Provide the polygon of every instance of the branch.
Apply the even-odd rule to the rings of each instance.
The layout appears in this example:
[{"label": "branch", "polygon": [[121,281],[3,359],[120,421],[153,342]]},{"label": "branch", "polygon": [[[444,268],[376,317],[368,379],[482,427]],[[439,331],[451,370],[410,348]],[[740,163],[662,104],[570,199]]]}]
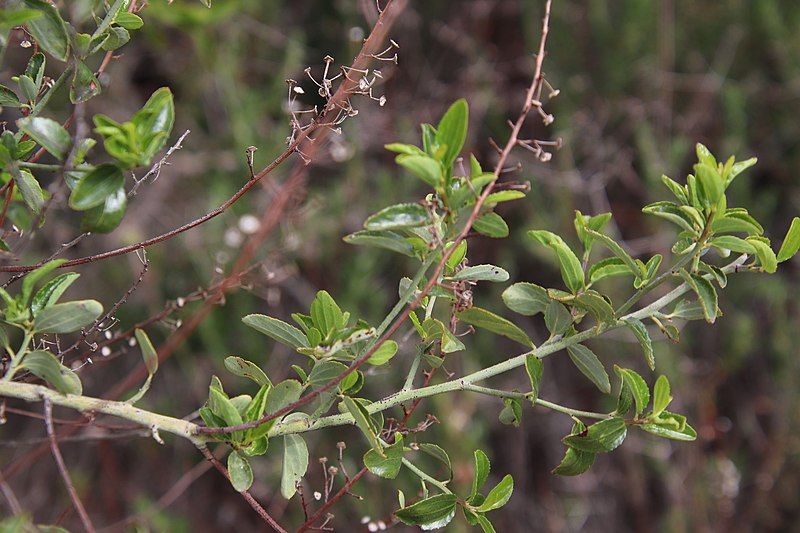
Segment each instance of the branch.
[{"label": "branch", "polygon": [[52,418],[52,405],[49,399],[44,397],[44,413],[46,429],[50,444],[51,451],[68,492],[74,507],[78,513],[85,530],[90,533],[94,533],[95,529],[82,503],[72,482],[67,468],[62,456],[56,439]]}]

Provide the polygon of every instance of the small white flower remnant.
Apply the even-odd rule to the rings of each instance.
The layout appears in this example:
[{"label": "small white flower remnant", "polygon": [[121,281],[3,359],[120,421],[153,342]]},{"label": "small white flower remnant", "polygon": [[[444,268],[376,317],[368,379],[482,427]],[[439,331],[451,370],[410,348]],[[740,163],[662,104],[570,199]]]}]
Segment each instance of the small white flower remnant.
[{"label": "small white flower remnant", "polygon": [[320,501],[322,497],[322,495],[319,491],[315,491],[313,495],[315,500],[318,501]]},{"label": "small white flower remnant", "polygon": [[106,346],[104,346],[101,350],[101,354],[103,357],[107,357],[112,354],[110,353],[112,352],[110,347]]},{"label": "small white flower remnant", "polygon": [[128,345],[131,347],[135,347],[137,343],[135,337],[130,337],[128,340]]},{"label": "small white flower remnant", "polygon": [[258,218],[251,214],[246,214],[241,217],[238,222],[238,227],[240,231],[246,235],[251,235],[256,233],[260,228],[261,224]]},{"label": "small white flower remnant", "polygon": [[243,242],[244,238],[241,232],[236,228],[229,228],[224,232],[223,240],[226,245],[231,248],[236,248],[240,246]]}]

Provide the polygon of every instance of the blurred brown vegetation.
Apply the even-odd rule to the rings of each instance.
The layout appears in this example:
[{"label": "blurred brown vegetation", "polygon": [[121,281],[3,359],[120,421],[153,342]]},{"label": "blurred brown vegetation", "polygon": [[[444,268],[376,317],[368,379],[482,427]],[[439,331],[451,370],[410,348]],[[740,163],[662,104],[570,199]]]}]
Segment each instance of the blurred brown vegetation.
[{"label": "blurred brown vegetation", "polygon": [[[531,196],[501,209],[512,229],[508,241],[475,240],[469,245],[473,261],[502,265],[514,279],[559,284],[557,267],[523,238],[525,229],[544,228],[570,235],[573,212],[614,211],[617,233],[636,254],[668,253],[673,230],[639,212],[644,204],[664,197],[659,175],[684,178],[693,160],[693,144],[700,140],[720,156],[759,157],[758,165],[735,183],[730,202],[747,205],[778,243],[800,206],[800,4],[777,0],[556,1],[545,69],[549,81],[562,92],[552,103],[556,121],[546,134],[539,123],[529,133],[563,137],[564,145],[549,165],[538,164],[522,150],[515,155],[524,167],[516,176],[531,181]],[[691,323],[676,346],[663,340],[655,346],[659,368],[670,377],[676,402],[700,434],[696,443],[672,443],[636,434],[579,478],[557,478],[549,473],[564,452],[559,439],[569,431],[569,418],[527,407],[520,429],[498,423],[499,401],[464,394],[430,399],[418,412],[440,416],[424,438],[440,443],[453,457],[457,487],[470,483],[472,450],[480,446],[491,456],[494,476],[515,475],[514,498],[493,520],[498,531],[789,531],[800,518],[800,441],[794,429],[800,421],[798,263],[795,259],[773,276],[734,278],[719,302],[725,316],[712,326]],[[236,353],[258,361],[275,380],[290,376],[294,355],[240,324],[240,316],[257,311],[281,317],[306,308],[316,289],[328,289],[343,308],[377,323],[396,299],[397,281],[412,270],[406,258],[344,244],[340,237],[359,228],[366,216],[388,203],[415,200],[420,183],[397,169],[383,144],[394,141],[416,142],[419,122],[435,121],[450,102],[464,96],[472,109],[467,149],[486,162],[494,157],[487,138],[504,139],[529,82],[543,5],[537,0],[412,1],[390,33],[400,45],[399,64],[384,67],[386,106],[360,101],[360,114],[346,123],[342,136],[332,136],[307,170],[308,188],[296,190],[297,202],[257,252],[262,266],[247,277],[245,289],[231,294],[160,370],[144,406],[181,417],[203,404],[210,374],[224,375],[223,357]],[[284,78],[302,79],[305,66],[319,66],[327,53],[346,64],[376,15],[373,1],[296,2],[216,0],[210,11],[194,0],[152,0],[143,15],[146,25],[106,73],[112,84],[87,110],[125,119],[158,87],[168,85],[176,94],[177,120],[173,138],[189,128],[192,133],[156,182],[143,188],[118,231],[84,240],[71,253],[75,257],[133,242],[169,230],[219,205],[247,179],[245,148],[253,144],[261,166],[281,151],[288,133]],[[75,481],[98,527],[141,513],[139,527],[156,531],[257,530],[256,516],[215,472],[204,473],[166,509],[157,500],[202,459],[190,445],[172,440],[162,447],[146,437],[61,444]],[[269,209],[274,188],[292,169],[286,165],[223,216],[147,252],[152,265],[142,284],[118,314],[122,329],[160,310],[165,301],[213,284],[236,256],[248,219]],[[22,463],[44,431],[41,422],[12,415],[0,431],[0,466],[24,507],[40,522],[56,522],[71,506],[48,456]],[[139,276],[140,264],[133,254],[82,268],[81,290],[111,306]],[[363,515],[388,521],[397,499],[385,481],[367,476],[353,491],[365,500],[346,499],[334,512],[341,531],[357,531]],[[545,398],[581,408],[613,409],[564,358],[553,357],[546,368]],[[319,431],[308,439],[313,461],[305,485],[309,496],[323,484],[318,457],[337,457],[336,441],[352,443],[344,463],[356,471],[362,448],[356,430]],[[285,523],[300,523],[301,507],[276,495],[280,463],[269,453],[255,462],[254,495]],[[101,394],[141,363],[137,352],[117,352],[81,370],[87,394]],[[468,340],[468,351],[448,364],[448,371],[466,372],[516,353],[514,347],[480,332]],[[591,348],[646,373],[634,339],[621,336],[595,342]],[[78,233],[65,210],[58,229],[40,237],[26,259],[36,261]],[[149,332],[161,343],[196,306],[194,302]],[[370,398],[395,390],[402,378],[386,370],[370,384]],[[497,288],[480,287],[475,301],[504,314]],[[524,387],[525,376],[516,372],[495,382],[502,388]],[[539,339],[546,337],[541,323],[517,321]],[[6,61],[22,65],[24,52],[10,50]],[[100,427],[78,432],[77,436],[113,431]],[[63,525],[77,528],[76,516],[66,516]],[[224,376],[234,390],[243,382]],[[397,484],[413,492],[408,478]],[[457,519],[451,530],[468,527]]]}]

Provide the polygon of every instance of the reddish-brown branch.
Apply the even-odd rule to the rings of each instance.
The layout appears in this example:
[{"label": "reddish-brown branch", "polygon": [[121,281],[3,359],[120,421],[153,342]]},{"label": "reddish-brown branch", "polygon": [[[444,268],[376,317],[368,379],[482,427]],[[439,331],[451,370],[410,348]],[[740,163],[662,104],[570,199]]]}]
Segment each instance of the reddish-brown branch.
[{"label": "reddish-brown branch", "polygon": [[52,416],[52,405],[49,399],[44,398],[44,410],[45,424],[52,454],[56,462],[58,469],[65,484],[74,507],[78,513],[85,530],[90,533],[94,533],[95,529],[83,505],[71,480],[68,470],[61,454],[55,434]]},{"label": "reddish-brown branch", "polygon": [[0,228],[4,224],[7,213],[13,194],[15,183],[13,180],[9,180],[6,191],[6,195],[3,204],[2,211],[0,214]]},{"label": "reddish-brown branch", "polygon": [[[247,491],[239,492],[247,502],[265,522],[276,531],[280,533],[287,533],[285,529],[280,526],[267,512],[255,498]],[[205,447],[201,447],[200,450],[204,456],[226,479],[231,480],[227,468]]]}]

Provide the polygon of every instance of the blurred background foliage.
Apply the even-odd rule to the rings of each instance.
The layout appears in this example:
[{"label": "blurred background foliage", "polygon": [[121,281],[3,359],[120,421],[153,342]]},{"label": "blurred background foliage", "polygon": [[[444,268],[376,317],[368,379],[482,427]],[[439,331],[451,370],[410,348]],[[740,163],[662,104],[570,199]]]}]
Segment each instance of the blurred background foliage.
[{"label": "blurred background foliage", "polygon": [[[515,154],[523,169],[512,176],[532,183],[529,198],[500,207],[512,227],[509,240],[474,239],[469,245],[472,264],[491,262],[509,270],[513,280],[560,286],[558,270],[551,257],[524,239],[525,230],[536,228],[572,235],[572,213],[614,211],[617,234],[636,255],[668,254],[673,230],[639,211],[644,204],[667,197],[658,180],[662,173],[683,180],[694,158],[694,142],[701,141],[719,156],[759,157],[759,164],[733,185],[730,205],[746,204],[777,244],[800,209],[800,4],[779,0],[613,0],[556,0],[545,68],[548,81],[561,91],[547,109],[557,118],[549,129],[531,120],[527,137],[563,137],[563,147],[549,164],[540,164],[522,150]],[[656,347],[659,370],[669,376],[679,412],[685,412],[700,435],[696,443],[672,443],[637,433],[579,478],[557,478],[549,473],[564,453],[559,439],[569,431],[570,418],[527,406],[520,429],[497,422],[501,401],[464,394],[429,399],[418,412],[440,418],[417,440],[438,442],[452,455],[457,486],[470,483],[472,450],[483,447],[493,461],[493,476],[515,475],[514,498],[493,520],[498,531],[786,531],[796,529],[800,514],[800,441],[794,428],[800,423],[798,259],[771,276],[737,275],[721,296],[722,319],[712,326],[693,322],[677,345],[661,340]],[[257,252],[262,266],[248,276],[246,289],[230,295],[162,368],[143,405],[180,416],[202,405],[210,373],[222,375],[228,389],[249,392],[243,382],[224,373],[222,358],[237,353],[260,363],[274,380],[290,376],[295,356],[241,324],[240,317],[253,311],[281,317],[306,308],[317,289],[328,289],[343,308],[376,324],[396,299],[398,280],[413,271],[407,258],[344,244],[340,237],[359,228],[367,215],[388,204],[419,198],[419,182],[394,166],[387,141],[417,142],[419,122],[434,122],[454,99],[465,96],[472,110],[467,148],[488,164],[495,157],[487,138],[506,139],[506,119],[516,116],[531,74],[543,7],[540,0],[427,1],[409,4],[390,34],[400,45],[398,65],[383,64],[385,106],[361,99],[358,114],[318,150],[297,204]],[[247,179],[245,148],[254,144],[258,169],[282,151],[288,131],[285,78],[303,80],[305,104],[319,103],[303,69],[320,67],[326,53],[347,65],[376,15],[373,1],[289,2],[254,0],[215,0],[211,10],[191,0],[151,0],[143,15],[145,26],[107,70],[104,95],[91,101],[88,111],[124,120],[159,86],[170,86],[176,95],[175,137],[188,128],[192,133],[156,182],[143,188],[118,231],[86,240],[70,253],[77,256],[130,243],[169,230],[219,205]],[[96,525],[109,525],[137,511],[143,531],[249,530],[259,526],[253,513],[218,474],[206,473],[165,510],[158,499],[201,459],[189,444],[138,439],[61,446]],[[149,251],[150,273],[118,315],[123,328],[160,310],[164,302],[212,284],[232,263],[253,219],[269,209],[275,185],[292,171],[288,164],[222,216]],[[49,460],[41,460],[8,480],[38,522],[56,522],[70,505]],[[614,409],[562,356],[547,359],[542,397],[580,409]],[[364,501],[344,500],[333,523],[346,532],[358,529],[363,516],[388,521],[397,499],[385,481],[367,477],[354,490]],[[139,275],[140,263],[131,255],[82,268],[82,290],[111,306]],[[337,457],[336,441],[345,441],[344,465],[354,472],[364,447],[355,429],[320,431],[309,439],[313,461],[305,483],[308,496],[322,487],[322,469],[313,459]],[[255,494],[281,522],[300,523],[300,505],[277,497],[278,449],[256,461]],[[516,353],[517,348],[486,332],[468,338],[468,351],[446,362],[448,372],[468,372]],[[80,372],[88,394],[100,394],[140,363],[137,351],[96,358]],[[591,343],[597,354],[647,374],[634,338],[621,335]],[[66,209],[49,215],[57,229],[42,233],[25,259],[35,261],[79,232]],[[539,341],[547,337],[541,319],[515,317],[500,304],[500,287],[478,287],[475,302],[514,319]],[[372,379],[367,396],[375,398],[397,389],[413,347],[407,344],[388,372]],[[3,438],[33,439],[43,434],[39,422],[12,417],[0,432]],[[149,330],[154,341],[163,341],[196,304]],[[27,61],[26,50],[8,50],[3,80]],[[498,388],[525,387],[526,376],[518,372],[496,379]],[[11,467],[28,448],[3,447],[0,465]],[[626,286],[608,288],[624,299]],[[67,8],[78,13],[83,2],[75,0]],[[413,493],[412,479],[398,484]]]}]

